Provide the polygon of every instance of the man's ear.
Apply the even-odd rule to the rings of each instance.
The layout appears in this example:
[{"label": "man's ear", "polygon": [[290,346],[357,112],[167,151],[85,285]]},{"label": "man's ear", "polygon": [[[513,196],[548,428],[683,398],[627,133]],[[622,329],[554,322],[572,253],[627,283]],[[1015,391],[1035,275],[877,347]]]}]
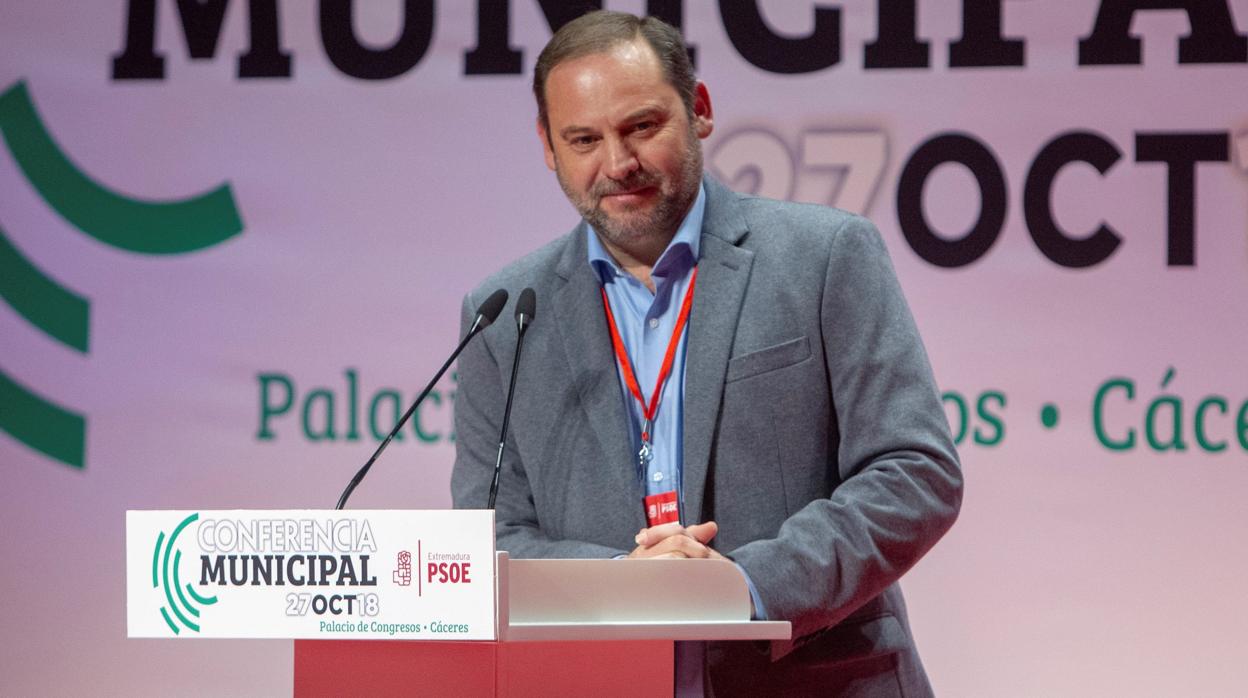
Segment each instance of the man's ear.
[{"label": "man's ear", "polygon": [[555,156],[553,151],[550,137],[547,129],[539,117],[536,123],[536,128],[537,134],[542,143],[546,165],[552,171],[556,170]]},{"label": "man's ear", "polygon": [[708,89],[704,83],[700,81],[696,83],[693,105],[693,125],[698,138],[705,139],[713,132],[713,111]]}]

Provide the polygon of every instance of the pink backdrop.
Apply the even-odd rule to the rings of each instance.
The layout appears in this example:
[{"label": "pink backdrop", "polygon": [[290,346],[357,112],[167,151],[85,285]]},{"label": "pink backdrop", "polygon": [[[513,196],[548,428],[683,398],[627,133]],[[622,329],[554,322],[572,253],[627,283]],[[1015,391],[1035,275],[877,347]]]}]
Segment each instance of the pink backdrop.
[{"label": "pink backdrop", "polygon": [[[541,159],[528,84],[532,63],[550,31],[535,1],[510,2],[510,44],[523,52],[523,74],[465,75],[464,52],[477,45],[477,3],[437,3],[429,48],[413,68],[383,81],[349,77],[329,59],[313,3],[278,2],[281,46],[293,56],[289,78],[239,78],[237,56],[249,47],[249,2],[228,3],[214,59],[190,60],[175,2],[156,0],[155,49],[164,55],[163,79],[118,79],[112,68],[136,5],[119,2],[0,5],[0,127],[0,232],[17,255],[0,256],[5,303],[0,305],[0,377],[85,419],[85,451],[76,464],[33,446],[21,418],[36,415],[8,392],[0,413],[2,543],[0,694],[270,694],[290,691],[292,649],[287,642],[125,639],[122,513],[127,509],[328,507],[376,442],[368,424],[374,402],[380,431],[392,425],[393,390],[407,403],[455,343],[459,299],[483,275],[570,228],[576,218]],[[866,67],[863,48],[877,37],[876,2],[840,6],[840,62],[809,73],[779,74],[750,64],[713,3],[685,2],[684,27],[716,106],[716,131],[707,144],[707,165],[738,188],[862,210],[879,224],[925,338],[960,444],[968,484],[962,517],[948,537],[903,580],[920,649],[936,690],[943,695],[1235,695],[1246,683],[1248,476],[1248,324],[1248,60],[1231,40],[1231,62],[1180,61],[1180,38],[1192,31],[1185,11],[1140,11],[1129,25],[1142,42],[1140,65],[1081,65],[1079,43],[1097,23],[1097,3],[1001,2],[1004,36],[1024,41],[1024,66],[953,67],[949,45],[964,34],[960,7],[918,2],[917,36],[929,44],[928,67]],[[96,223],[76,221],[38,185],[48,153],[22,156],[21,85],[61,153],[95,183],[125,197],[150,201],[182,200],[228,183],[242,233],[184,254],[146,254],[100,241]],[[921,256],[903,233],[898,184],[920,146],[956,132],[990,150],[1005,182],[1005,218],[995,243],[972,263],[944,268]],[[352,499],[359,508],[448,507],[451,381],[419,416],[424,440],[409,429]],[[1054,262],[1034,243],[1024,206],[1026,182],[1045,144],[1070,132],[1092,132],[1120,156],[1104,174],[1083,161],[1059,169],[1049,200],[1055,223],[1077,240],[1106,223],[1122,241],[1108,258],[1080,269]],[[980,216],[981,191],[967,168],[950,162],[933,170],[920,197],[926,223],[946,242],[962,238]],[[87,301],[87,350],[48,330],[47,302],[20,274],[29,266]],[[378,49],[396,42],[403,22],[402,2],[359,3],[353,14],[359,41]],[[768,30],[791,39],[815,30],[815,3],[760,2]],[[1188,200],[1195,214],[1192,263],[1168,263],[1168,211]],[[1207,10],[1198,18],[1232,35],[1248,32],[1248,1],[1232,0],[1229,27]],[[1189,168],[1153,161],[1151,141],[1201,162]],[[1184,171],[1196,172],[1192,198],[1167,196]],[[179,240],[196,221],[181,218],[166,234]],[[611,9],[643,10],[641,1],[606,3]]]}]

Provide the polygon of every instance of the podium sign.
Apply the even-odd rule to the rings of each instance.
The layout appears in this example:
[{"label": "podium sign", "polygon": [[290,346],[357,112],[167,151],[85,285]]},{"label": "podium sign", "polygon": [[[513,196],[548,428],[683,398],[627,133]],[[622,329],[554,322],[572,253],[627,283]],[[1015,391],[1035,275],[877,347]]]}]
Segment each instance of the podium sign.
[{"label": "podium sign", "polygon": [[199,511],[126,511],[126,528],[128,637],[153,637],[454,640],[496,640],[494,525],[492,511],[203,510]]}]

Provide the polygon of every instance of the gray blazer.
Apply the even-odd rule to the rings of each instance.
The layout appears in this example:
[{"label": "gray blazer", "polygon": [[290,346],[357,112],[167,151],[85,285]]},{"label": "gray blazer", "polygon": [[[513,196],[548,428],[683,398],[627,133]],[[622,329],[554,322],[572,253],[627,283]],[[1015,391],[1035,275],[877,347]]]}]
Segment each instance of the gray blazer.
[{"label": "gray blazer", "polygon": [[[744,691],[797,694],[925,695],[931,693],[910,633],[897,580],[949,529],[959,511],[962,483],[958,459],[921,341],[878,233],[868,220],[842,211],[738,195],[708,177],[697,286],[690,318],[684,391],[683,475],[686,524],[715,519],[720,530],[712,545],[747,570],[770,618],[792,621],[795,640],[781,643],[712,643],[707,652],[710,678],[717,697]],[[491,276],[464,300],[465,328],[479,302],[495,288],[536,289],[537,316],[526,337],[497,505],[497,545],[517,557],[607,558],[632,549],[634,534],[645,525],[642,491],[596,275],[587,261],[585,224]],[[476,509],[486,505],[517,332],[509,319],[487,329],[459,358],[455,421],[457,456],[451,482],[455,507]]]}]

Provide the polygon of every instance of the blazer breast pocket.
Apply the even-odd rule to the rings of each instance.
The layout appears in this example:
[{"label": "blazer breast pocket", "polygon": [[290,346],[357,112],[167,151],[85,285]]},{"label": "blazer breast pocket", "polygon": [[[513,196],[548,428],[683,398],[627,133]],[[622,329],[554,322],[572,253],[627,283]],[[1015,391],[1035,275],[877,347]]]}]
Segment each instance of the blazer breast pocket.
[{"label": "blazer breast pocket", "polygon": [[785,342],[729,359],[726,382],[733,382],[797,364],[809,358],[811,353],[808,337],[802,336]]}]

